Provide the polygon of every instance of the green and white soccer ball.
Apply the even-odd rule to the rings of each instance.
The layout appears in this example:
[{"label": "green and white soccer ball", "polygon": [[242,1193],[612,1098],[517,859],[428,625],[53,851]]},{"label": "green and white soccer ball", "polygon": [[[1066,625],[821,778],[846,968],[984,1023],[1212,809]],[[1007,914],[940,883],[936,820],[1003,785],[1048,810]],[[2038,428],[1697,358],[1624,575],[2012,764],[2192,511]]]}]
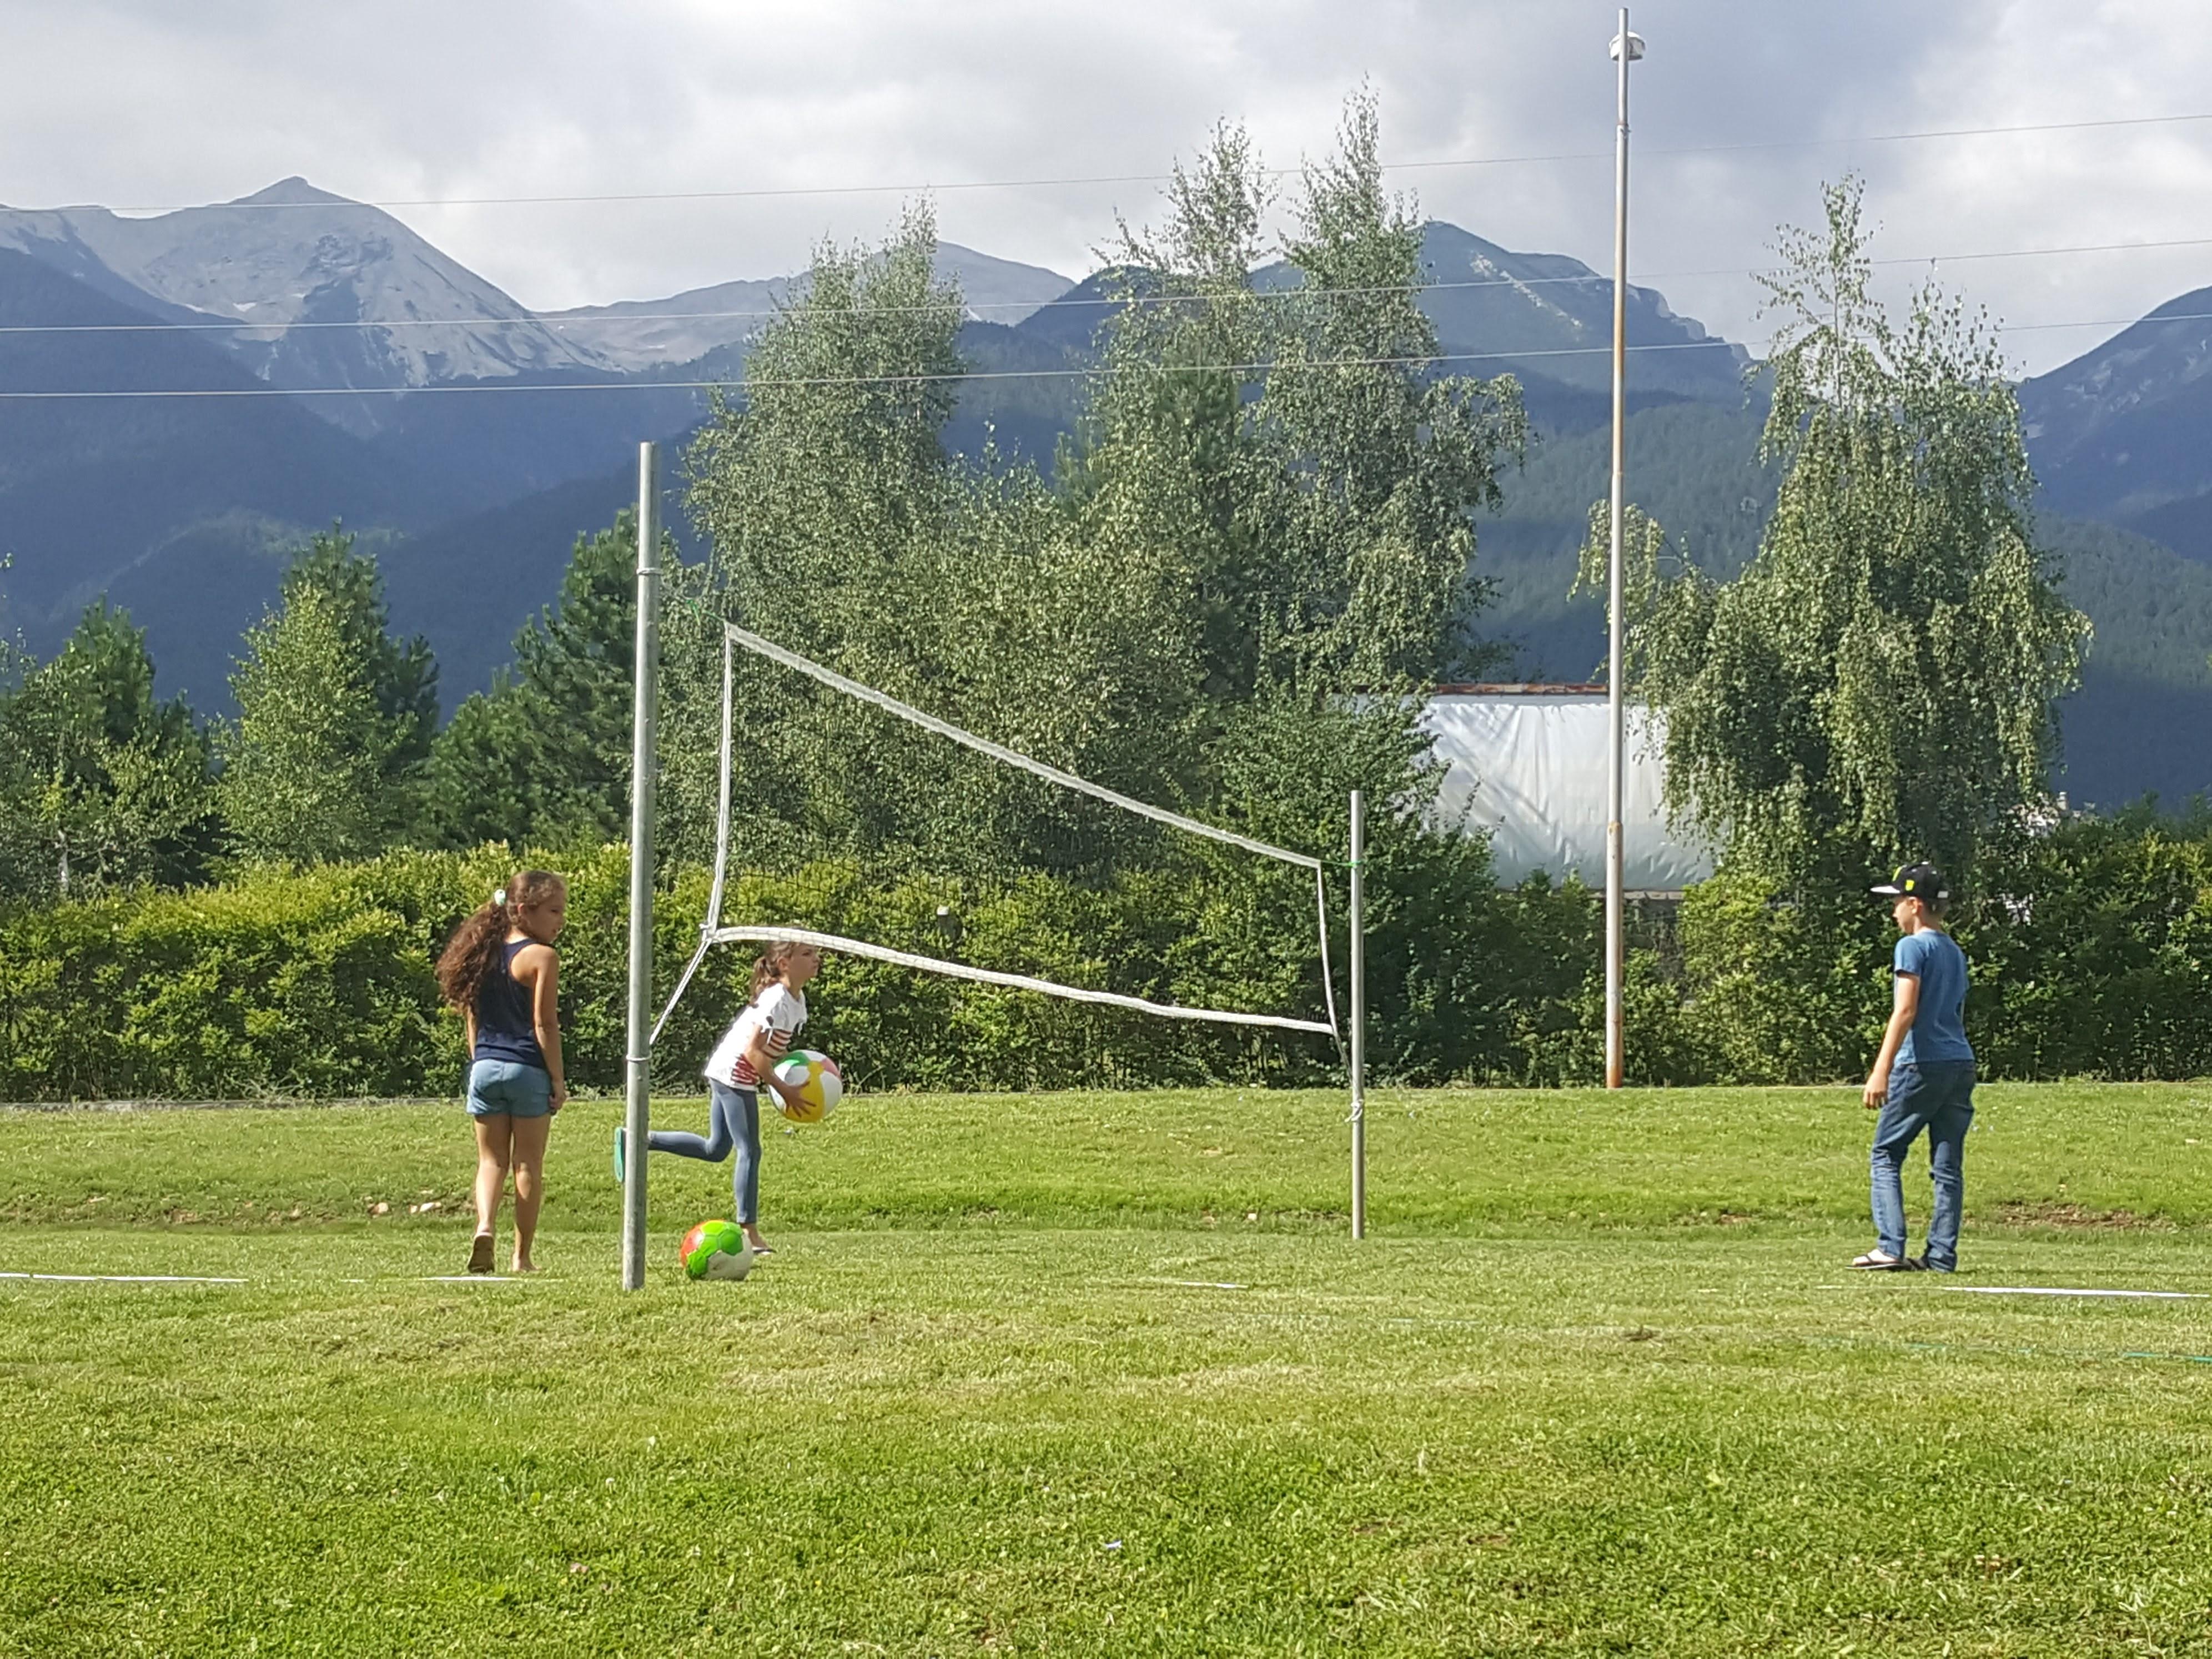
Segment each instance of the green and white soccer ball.
[{"label": "green and white soccer ball", "polygon": [[698,1224],[684,1237],[680,1247],[680,1259],[686,1276],[692,1279],[742,1280],[747,1276],[753,1263],[753,1253],[743,1230],[726,1220],[711,1219]]}]

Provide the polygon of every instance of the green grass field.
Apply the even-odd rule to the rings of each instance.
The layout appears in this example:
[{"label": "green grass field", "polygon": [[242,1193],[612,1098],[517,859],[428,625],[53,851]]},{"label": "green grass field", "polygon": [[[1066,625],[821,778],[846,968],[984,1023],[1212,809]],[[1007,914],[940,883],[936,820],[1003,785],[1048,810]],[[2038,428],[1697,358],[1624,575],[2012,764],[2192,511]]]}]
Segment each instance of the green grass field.
[{"label": "green grass field", "polygon": [[2212,1291],[2212,1086],[1985,1088],[1970,1152],[1963,1273],[1860,1278],[1867,1117],[1847,1091],[1382,1094],[1370,1109],[1371,1237],[1348,1241],[1340,1100],[1267,1093],[855,1099],[829,1125],[768,1139],[763,1220],[780,1252],[744,1285],[684,1285],[673,1261],[680,1229],[728,1208],[727,1169],[656,1160],[648,1290],[617,1292],[609,1103],[575,1103],[556,1123],[538,1280],[450,1283],[466,1252],[470,1140],[459,1106],[0,1115],[0,1270],[234,1276],[228,1285],[0,1280],[0,1654],[1642,1654],[2122,1655],[2212,1653],[2212,1303],[1978,1294],[2006,1285]]}]

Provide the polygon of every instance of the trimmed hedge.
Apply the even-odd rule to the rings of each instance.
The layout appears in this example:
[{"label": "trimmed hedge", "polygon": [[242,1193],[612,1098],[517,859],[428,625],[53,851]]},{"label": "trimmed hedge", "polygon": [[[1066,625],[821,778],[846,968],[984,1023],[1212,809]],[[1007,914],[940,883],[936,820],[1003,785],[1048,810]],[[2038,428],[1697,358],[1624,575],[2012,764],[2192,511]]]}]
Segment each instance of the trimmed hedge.
[{"label": "trimmed hedge", "polygon": [[[141,892],[0,915],[0,1099],[246,1098],[457,1093],[464,1071],[460,1021],[438,1004],[431,963],[454,925],[516,862],[497,846],[466,854],[402,853],[355,865],[254,872],[222,888]],[[988,886],[917,876],[888,880],[849,866],[818,865],[788,876],[742,875],[732,884],[725,915],[809,924],[933,955],[945,954],[938,908],[958,916],[969,958],[1054,980],[1188,1004],[1319,1014],[1322,988],[1310,957],[1311,890],[1297,876],[1140,873],[1101,890],[1036,877]],[[862,1088],[997,1089],[1155,1083],[1322,1081],[1338,1073],[1334,1048],[1323,1037],[1189,1024],[921,975],[867,960],[832,958],[817,988],[810,1041],[836,1054]],[[1492,891],[1481,855],[1416,842],[1377,870],[1399,869],[1405,884],[1370,908],[1371,1028],[1379,1065],[1423,1079],[1526,1075],[1557,1031],[1574,1025],[1595,911],[1582,889]],[[628,853],[612,845],[566,862],[571,897],[562,949],[563,1045],[574,1084],[616,1089],[623,1078]],[[735,947],[711,952],[656,1048],[656,1082],[683,1088],[743,1000],[751,953]],[[684,870],[656,904],[656,988],[664,997],[694,948],[708,875]],[[1540,969],[1510,943],[1522,935],[1549,941]]]},{"label": "trimmed hedge", "polygon": [[440,1016],[430,969],[432,949],[460,912],[462,891],[482,889],[464,860],[407,854],[365,866],[253,874],[232,885],[174,892],[142,892],[12,911],[0,920],[0,1094],[11,1100],[418,1094],[448,1083],[459,1056],[459,1024]]},{"label": "trimmed hedge", "polygon": [[[2212,819],[2161,820],[2146,812],[2071,821],[1989,857],[1951,921],[1972,973],[1966,1024],[1984,1077],[2023,1079],[2078,1077],[2121,1080],[2212,1076]],[[1639,1081],[1799,1083],[1864,1075],[1891,1008],[1889,963],[1896,935],[1886,908],[1858,888],[1783,901],[1719,880],[1690,890],[1679,915],[1680,970],[1662,981],[1647,961],[1627,1000],[1629,1062]]]},{"label": "trimmed hedge", "polygon": [[[430,968],[446,936],[516,862],[498,846],[465,854],[403,853],[356,865],[253,872],[221,888],[137,893],[0,913],[0,1099],[233,1098],[459,1093],[463,1069],[460,1021],[439,1006]],[[2212,1074],[2212,825],[2131,818],[2070,823],[1993,865],[1956,920],[1975,973],[1968,1030],[1990,1077],[2174,1078]],[[1292,878],[1145,873],[1100,889],[1034,878],[990,886],[820,865],[790,876],[744,875],[732,884],[726,915],[793,920],[939,955],[938,907],[954,911],[969,957],[1077,984],[1229,1008],[1319,1010],[1320,982],[1310,960],[1310,891]],[[1602,1055],[1599,905],[1579,884],[1492,890],[1483,855],[1413,836],[1372,860],[1369,941],[1370,1050],[1376,1074],[1413,1082],[1576,1083],[1595,1080]],[[1789,904],[1717,881],[1686,896],[1668,948],[1632,954],[1626,996],[1631,1079],[1656,1084],[1825,1081],[1863,1073],[1887,1012],[1888,922],[1880,906],[1849,891]],[[809,1035],[866,1088],[991,1089],[1210,1082],[1310,1083],[1341,1075],[1327,1039],[1168,1021],[843,959],[824,968]],[[562,941],[563,1039],[575,1084],[618,1088],[623,1046],[628,855],[616,845],[569,860],[569,927]],[[684,1088],[743,997],[749,952],[714,951],[656,1048],[656,1082]],[[656,983],[664,996],[693,949],[707,875],[686,869],[663,892],[656,911]]]},{"label": "trimmed hedge", "polygon": [[2162,824],[2148,817],[2079,823],[2028,847],[2007,875],[2004,890],[1977,905],[1959,933],[1976,971],[1969,1033],[1996,1074],[2026,1077],[2091,1074],[2116,1079],[2212,1076],[2212,823],[2201,817],[2188,824]]}]

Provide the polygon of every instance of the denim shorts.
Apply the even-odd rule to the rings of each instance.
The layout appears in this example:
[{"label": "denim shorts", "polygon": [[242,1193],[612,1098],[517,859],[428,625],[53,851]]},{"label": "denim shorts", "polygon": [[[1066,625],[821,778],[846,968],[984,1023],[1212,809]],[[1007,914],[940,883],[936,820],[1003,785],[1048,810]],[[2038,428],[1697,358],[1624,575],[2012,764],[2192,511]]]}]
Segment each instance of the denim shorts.
[{"label": "denim shorts", "polygon": [[545,1116],[552,1110],[550,1073],[544,1068],[518,1062],[496,1060],[476,1060],[469,1073],[467,1109],[471,1118],[502,1115],[526,1118]]}]

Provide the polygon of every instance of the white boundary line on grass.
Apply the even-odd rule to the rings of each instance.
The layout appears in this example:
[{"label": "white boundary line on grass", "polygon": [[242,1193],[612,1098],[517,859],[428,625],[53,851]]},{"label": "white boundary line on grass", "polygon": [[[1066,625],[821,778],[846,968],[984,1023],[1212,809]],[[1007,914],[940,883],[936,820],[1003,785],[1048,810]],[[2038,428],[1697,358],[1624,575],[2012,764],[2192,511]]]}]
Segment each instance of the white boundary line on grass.
[{"label": "white boundary line on grass", "polygon": [[2144,1299],[2206,1299],[2206,1294],[2153,1290],[2051,1287],[1958,1285],[1942,1287],[1950,1293]]},{"label": "white boundary line on grass", "polygon": [[[0,1280],[82,1284],[170,1284],[243,1285],[252,1282],[245,1277],[151,1274],[130,1275],[56,1273],[0,1270]],[[527,1282],[522,1275],[462,1274],[442,1276],[423,1276],[419,1279],[403,1279],[399,1282],[418,1282],[433,1284],[520,1283]],[[349,1278],[339,1282],[350,1285],[367,1285],[380,1281]]]},{"label": "white boundary line on grass", "polygon": [[0,1279],[32,1279],[49,1285],[243,1285],[243,1279],[210,1279],[197,1274],[24,1274],[21,1272],[0,1272]]}]

